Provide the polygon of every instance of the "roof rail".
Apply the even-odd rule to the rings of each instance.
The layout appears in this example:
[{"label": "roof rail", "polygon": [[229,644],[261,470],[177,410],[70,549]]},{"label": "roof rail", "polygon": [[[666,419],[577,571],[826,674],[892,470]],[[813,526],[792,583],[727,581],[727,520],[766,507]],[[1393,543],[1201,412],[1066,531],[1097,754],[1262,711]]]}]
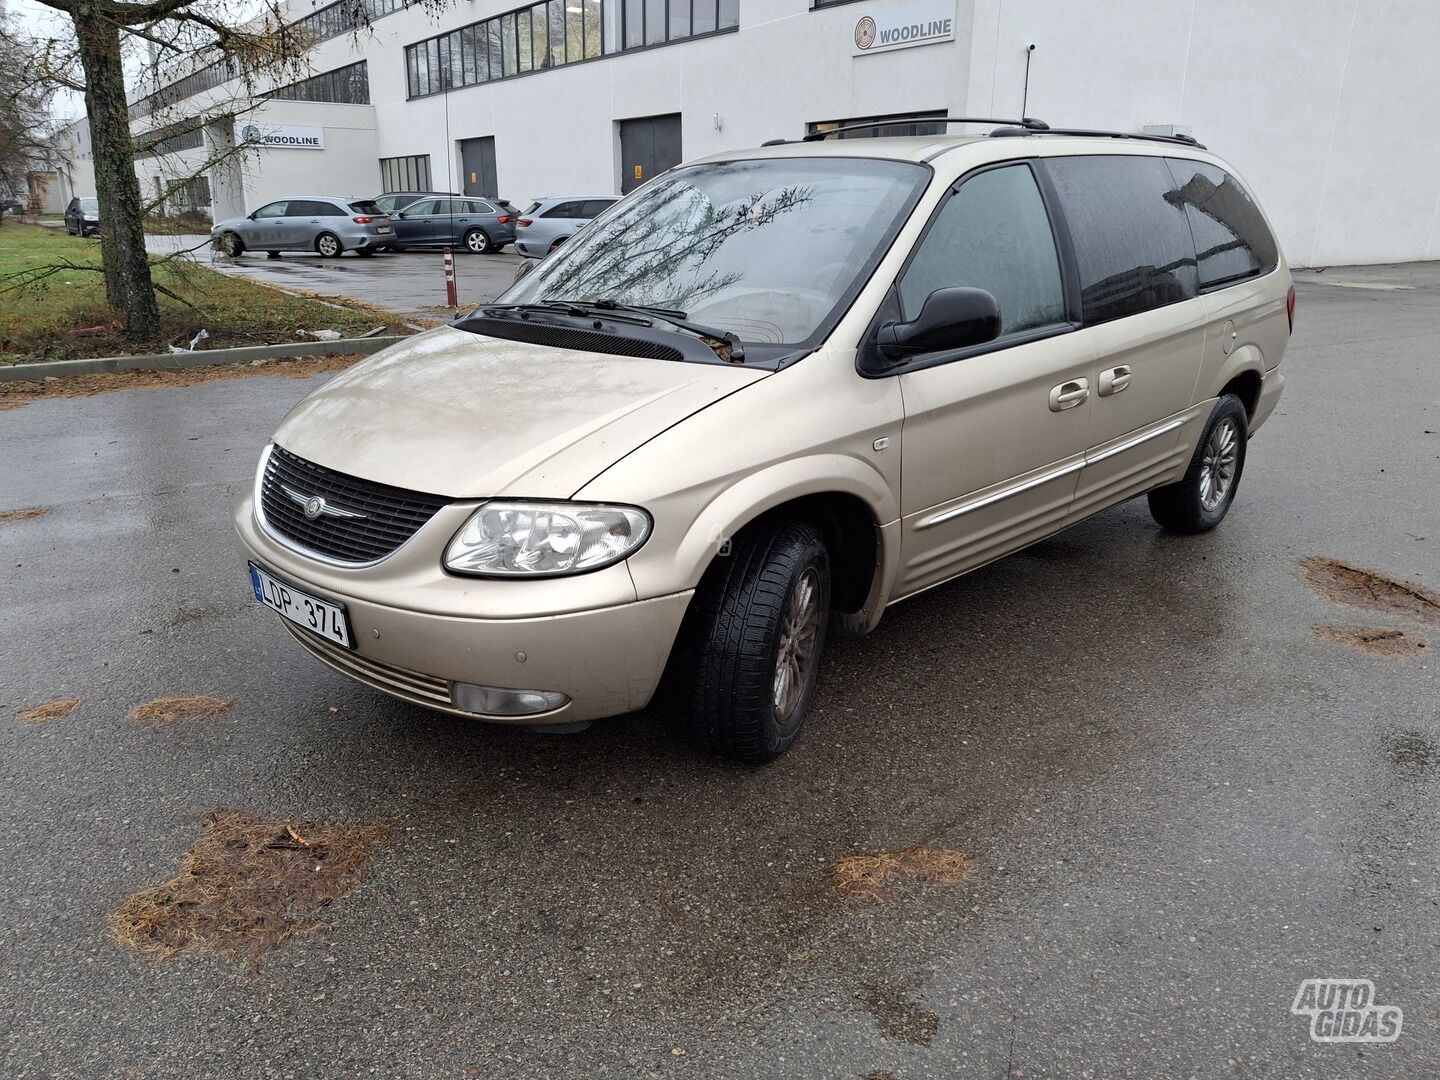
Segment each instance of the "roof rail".
[{"label": "roof rail", "polygon": [[1187,146],[1198,149],[1207,148],[1191,136],[1181,134],[1171,135],[1125,132],[1095,129],[1065,128],[1045,128],[1041,129],[1020,125],[996,128],[989,133],[991,137],[1020,137],[1034,135],[1050,135],[1096,137],[1160,142]]},{"label": "roof rail", "polygon": [[[807,133],[800,141],[811,142],[824,140],[832,136],[854,131],[867,130],[904,123],[961,124],[968,123],[998,125],[1006,125],[1025,132],[1039,132],[1048,130],[1048,125],[1043,121],[1034,118],[1006,119],[975,117],[936,117],[932,115],[919,114],[887,117],[875,121],[850,125]],[[772,140],[762,145],[768,146],[784,144],[790,140]]]}]

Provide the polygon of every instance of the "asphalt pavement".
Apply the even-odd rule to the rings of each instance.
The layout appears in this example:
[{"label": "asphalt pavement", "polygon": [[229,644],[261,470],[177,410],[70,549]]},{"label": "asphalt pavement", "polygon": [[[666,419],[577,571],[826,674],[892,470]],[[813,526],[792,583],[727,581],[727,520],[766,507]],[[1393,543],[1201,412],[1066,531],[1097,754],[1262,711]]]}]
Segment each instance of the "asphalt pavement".
[{"label": "asphalt pavement", "polygon": [[[312,384],[265,377],[38,402],[0,413],[0,510],[46,506],[48,515],[0,522],[0,964],[7,990],[1,1049],[5,1077],[468,1077],[1322,1078],[1432,1076],[1440,1062],[1440,714],[1438,629],[1331,603],[1301,581],[1297,559],[1325,555],[1440,588],[1440,368],[1440,267],[1304,274],[1285,399],[1253,443],[1235,508],[1215,534],[1177,538],[1156,530],[1141,499],[889,611],[875,635],[829,649],[818,704],[795,751],[767,768],[742,768],[702,758],[673,737],[663,712],[602,722],[579,736],[536,735],[430,714],[352,684],[307,657],[253,600],[229,521],[272,425]],[[216,805],[267,817],[392,826],[367,875],[323,920],[254,967],[202,955],[151,963],[115,942],[106,920],[127,893],[169,879]],[[1378,1003],[1404,1009],[1403,1033],[1392,1045],[1316,1044],[1290,1006],[1303,979],[1370,978]],[[844,856],[919,844],[958,848],[979,862],[967,883],[902,885],[883,903],[861,905],[835,895],[826,868]],[[185,693],[235,698],[231,713],[156,730],[125,719],[138,702]],[[1397,627],[1430,646],[1409,656],[1375,657],[1316,637],[1321,624]],[[26,724],[16,711],[70,695],[83,702],[64,720]],[[324,273],[366,275],[408,257],[324,266]]]},{"label": "asphalt pavement", "polygon": [[[435,319],[448,315],[443,253],[438,250],[411,250],[401,253],[382,252],[365,259],[350,253],[331,260],[310,252],[285,252],[273,260],[263,252],[248,252],[234,259],[211,249],[207,235],[161,236],[147,236],[147,249],[158,255],[182,251],[203,264],[224,273],[243,276],[280,288],[323,296],[353,299],[380,306],[408,318]],[[511,248],[484,256],[458,251],[453,256],[459,304],[463,307],[493,299],[511,284],[521,259]]]}]

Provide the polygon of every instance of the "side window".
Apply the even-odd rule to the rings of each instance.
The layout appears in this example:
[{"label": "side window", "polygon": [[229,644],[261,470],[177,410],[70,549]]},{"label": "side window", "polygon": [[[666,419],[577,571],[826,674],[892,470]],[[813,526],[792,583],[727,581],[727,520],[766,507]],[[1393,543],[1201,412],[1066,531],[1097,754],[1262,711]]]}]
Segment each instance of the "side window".
[{"label": "side window", "polygon": [[613,200],[589,200],[584,203],[580,216],[588,220],[598,216],[613,204]]},{"label": "side window", "polygon": [[332,217],[348,216],[340,206],[329,202],[316,200],[307,204],[309,216]]},{"label": "side window", "polygon": [[465,204],[467,211],[473,214],[484,215],[490,215],[499,213],[496,209],[489,204],[483,201],[476,200],[470,201]]},{"label": "side window", "polygon": [[1066,314],[1059,258],[1045,207],[1030,167],[1022,164],[987,170],[963,182],[937,215],[898,286],[905,320],[916,318],[928,296],[937,289],[964,286],[984,289],[996,296],[1001,314],[1001,336],[1064,322]]},{"label": "side window", "polygon": [[566,201],[558,204],[545,212],[542,216],[543,218],[572,219],[581,217],[583,204],[578,201]]},{"label": "side window", "polygon": [[1116,155],[1045,158],[1044,166],[1053,181],[1073,239],[1080,278],[1084,319],[1089,326],[1194,298],[1198,293],[1194,245],[1184,210],[1175,203],[1171,173],[1162,158]]},{"label": "side window", "polygon": [[437,200],[421,200],[410,204],[403,208],[403,213],[408,217],[426,217],[436,213]]},{"label": "side window", "polygon": [[287,211],[288,203],[284,201],[278,201],[264,206],[254,213],[256,218],[279,218],[287,215]]},{"label": "side window", "polygon": [[1185,210],[1193,234],[1198,262],[1199,287],[1206,289],[1268,272],[1278,264],[1278,248],[1259,208],[1236,179],[1217,167],[1191,160],[1167,159],[1176,183],[1170,199]]}]

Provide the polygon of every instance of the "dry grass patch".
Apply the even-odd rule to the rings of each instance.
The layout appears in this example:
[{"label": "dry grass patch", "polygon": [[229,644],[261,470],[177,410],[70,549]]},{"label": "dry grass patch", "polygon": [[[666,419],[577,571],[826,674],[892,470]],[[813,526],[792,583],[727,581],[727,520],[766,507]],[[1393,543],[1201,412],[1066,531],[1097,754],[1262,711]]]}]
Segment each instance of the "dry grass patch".
[{"label": "dry grass patch", "polygon": [[381,824],[355,827],[310,821],[263,820],[236,810],[218,807],[207,815],[202,836],[183,858],[177,875],[167,882],[132,894],[113,913],[109,924],[118,942],[159,960],[185,952],[205,952],[254,963],[295,934],[319,928],[321,912],[353,889],[373,860],[373,849],[387,838],[390,830]]},{"label": "dry grass patch", "polygon": [[1376,610],[1389,614],[1408,617],[1433,626],[1440,626],[1440,596],[1416,583],[1389,578],[1377,572],[1323,557],[1309,557],[1299,560],[1304,579],[1314,590],[1333,602]]},{"label": "dry grass patch", "polygon": [[1426,649],[1426,643],[1411,638],[1403,631],[1391,628],[1318,625],[1312,628],[1316,636],[1324,640],[1350,647],[1372,655],[1385,656],[1412,656]]},{"label": "dry grass patch", "polygon": [[30,508],[0,511],[0,522],[6,522],[31,519],[43,516],[50,512],[50,507],[34,507]]},{"label": "dry grass patch", "polygon": [[18,718],[25,722],[38,723],[53,722],[69,715],[82,701],[78,698],[67,698],[53,701],[36,706],[18,713]]},{"label": "dry grass patch", "polygon": [[130,714],[130,719],[150,726],[161,727],[174,723],[215,718],[229,711],[235,703],[235,698],[219,698],[204,696],[187,697],[166,697],[156,699],[136,707]]},{"label": "dry grass patch", "polygon": [[956,883],[971,877],[977,865],[975,857],[950,849],[917,846],[895,852],[855,855],[841,859],[832,866],[830,873],[833,887],[843,898],[876,902],[886,899],[892,894],[886,886],[895,879],[909,879],[932,883]]},{"label": "dry grass patch", "polygon": [[196,368],[156,371],[139,371],[68,376],[51,380],[25,380],[0,383],[0,411],[47,399],[88,397],[116,391],[181,387],[208,382],[271,375],[300,379],[341,370],[366,357],[352,354],[291,359],[277,359],[258,366],[248,362],[211,365]]}]

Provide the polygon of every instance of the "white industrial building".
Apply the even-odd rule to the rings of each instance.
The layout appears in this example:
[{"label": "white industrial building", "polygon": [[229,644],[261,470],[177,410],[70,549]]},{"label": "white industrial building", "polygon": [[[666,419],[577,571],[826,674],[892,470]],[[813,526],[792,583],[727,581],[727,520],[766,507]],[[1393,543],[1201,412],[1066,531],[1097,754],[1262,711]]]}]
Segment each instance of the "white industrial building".
[{"label": "white industrial building", "polygon": [[[327,6],[292,0],[286,10],[319,38],[310,57],[311,78],[252,98],[221,68],[201,69],[168,86],[132,90],[136,137],[141,145],[163,136],[138,165],[147,195],[166,192],[170,181],[247,136],[262,144],[210,168],[206,180],[175,191],[168,204],[204,207],[216,218],[246,212],[273,198],[301,193],[363,195],[415,187],[498,195],[519,203],[547,193],[625,191],[681,160],[863,119],[909,116],[1040,117],[1055,126],[1187,132],[1232,162],[1268,208],[1289,259],[1298,266],[1440,259],[1440,144],[1423,125],[1440,104],[1440,7],[1435,0],[839,0],[549,0],[517,7],[512,0],[455,0],[437,15],[397,0],[346,0]],[[350,34],[357,2],[369,12],[370,29]],[[936,130],[897,119],[895,130]]]}]

